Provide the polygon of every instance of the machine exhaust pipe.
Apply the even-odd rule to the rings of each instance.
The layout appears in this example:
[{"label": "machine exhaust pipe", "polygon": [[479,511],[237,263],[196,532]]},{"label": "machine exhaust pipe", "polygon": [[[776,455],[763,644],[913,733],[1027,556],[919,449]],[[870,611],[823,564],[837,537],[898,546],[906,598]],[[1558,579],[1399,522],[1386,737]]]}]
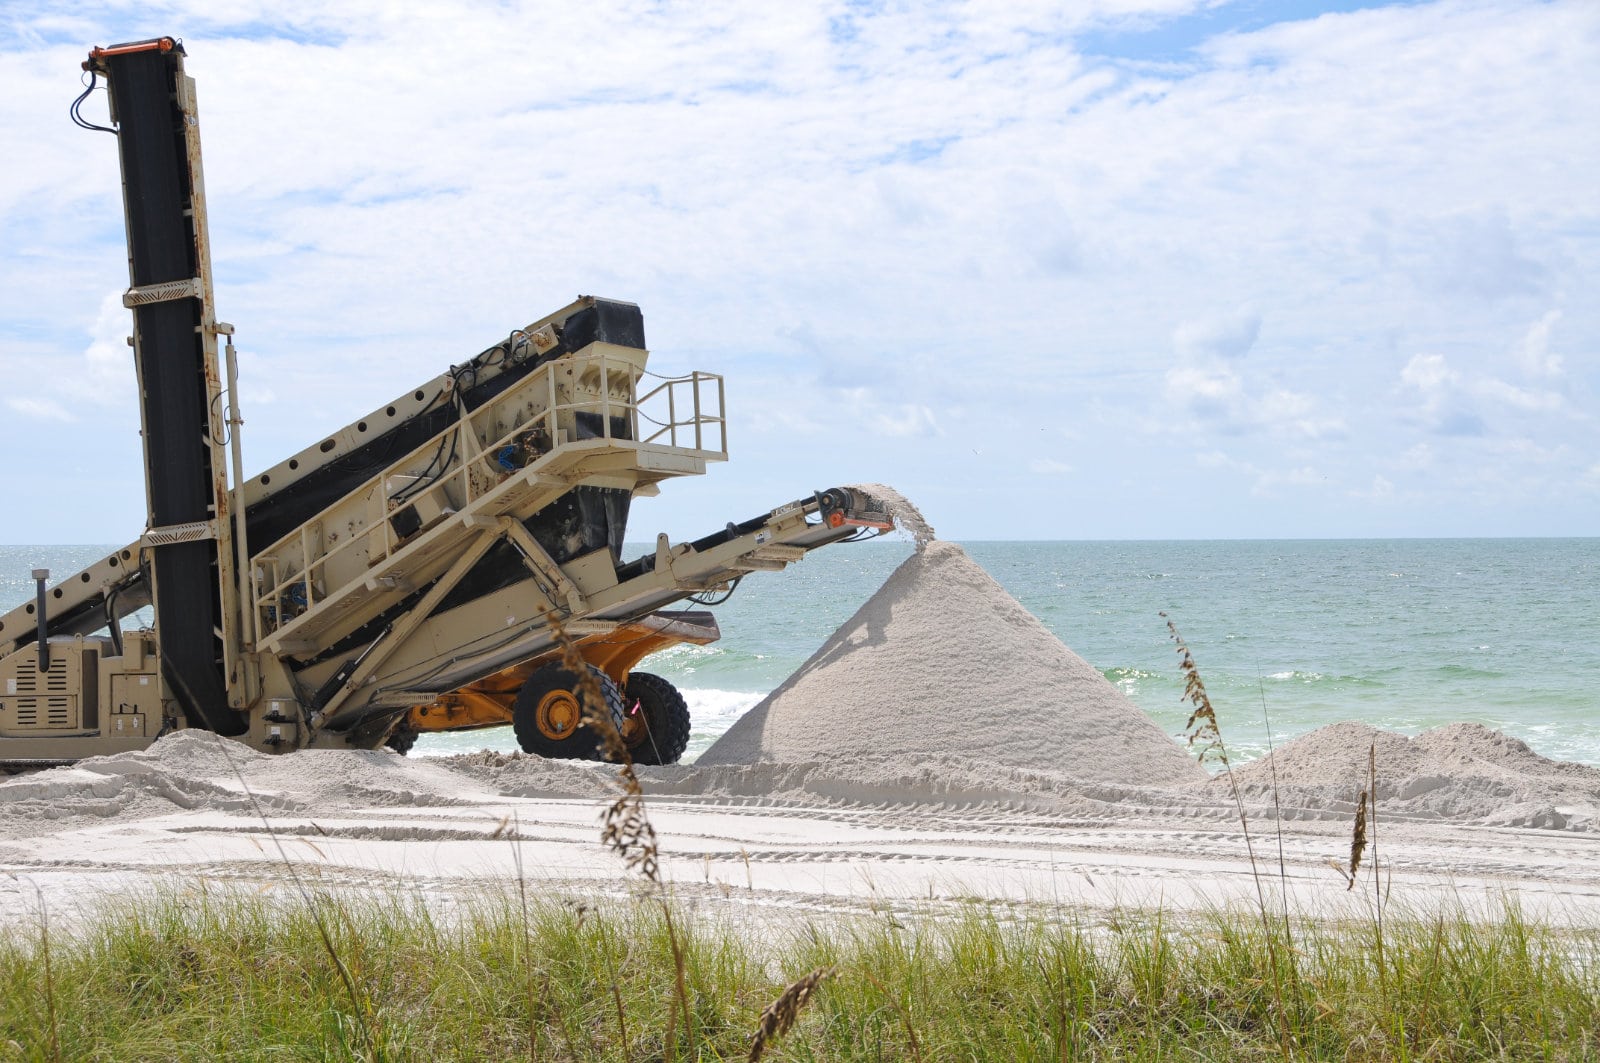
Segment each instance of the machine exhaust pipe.
[{"label": "machine exhaust pipe", "polygon": [[32,576],[36,582],[36,604],[38,669],[41,673],[49,671],[50,661],[48,644],[46,610],[46,583],[51,571],[46,568],[32,569]]}]

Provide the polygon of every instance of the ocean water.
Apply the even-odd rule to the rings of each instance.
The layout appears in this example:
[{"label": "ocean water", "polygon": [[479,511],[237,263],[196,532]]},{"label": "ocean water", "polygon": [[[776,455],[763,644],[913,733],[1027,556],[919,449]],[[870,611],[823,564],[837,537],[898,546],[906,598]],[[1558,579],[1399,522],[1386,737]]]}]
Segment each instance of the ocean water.
[{"label": "ocean water", "polygon": [[[1176,652],[1160,613],[1167,612],[1190,645],[1235,760],[1245,760],[1324,724],[1352,718],[1410,734],[1459,719],[1476,721],[1512,734],[1549,757],[1600,764],[1600,539],[1100,542],[978,542],[963,544],[971,556],[1062,639],[1175,736],[1187,719]],[[724,638],[708,647],[677,646],[643,665],[679,685],[690,705],[695,725],[689,756],[700,752],[795,669],[877,589],[910,551],[910,544],[892,540],[833,546],[813,553],[783,573],[753,573],[717,612]],[[0,604],[7,608],[32,597],[31,567],[44,566],[65,577],[104,553],[99,547],[0,547]],[[417,753],[516,748],[508,728],[422,738]]]}]

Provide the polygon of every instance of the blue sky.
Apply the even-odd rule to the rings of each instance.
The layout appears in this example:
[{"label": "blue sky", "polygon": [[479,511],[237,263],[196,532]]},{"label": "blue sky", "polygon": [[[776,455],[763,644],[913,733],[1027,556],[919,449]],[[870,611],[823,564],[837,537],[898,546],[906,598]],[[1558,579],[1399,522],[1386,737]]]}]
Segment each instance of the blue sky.
[{"label": "blue sky", "polygon": [[219,314],[239,327],[247,467],[264,468],[583,292],[639,302],[660,371],[707,370],[727,376],[732,461],[636,507],[632,537],[691,537],[834,483],[888,481],[920,503],[943,536],[960,539],[1576,535],[1600,533],[1600,185],[1600,7],[1592,3],[1199,3],[1192,0],[806,5],[604,2],[581,6],[162,2],[0,5],[0,126],[9,164],[0,177],[0,444],[8,455],[0,542],[126,542],[144,527],[137,410],[120,293],[127,284],[114,142],[66,120],[88,47],[165,33],[184,38],[200,95]]}]

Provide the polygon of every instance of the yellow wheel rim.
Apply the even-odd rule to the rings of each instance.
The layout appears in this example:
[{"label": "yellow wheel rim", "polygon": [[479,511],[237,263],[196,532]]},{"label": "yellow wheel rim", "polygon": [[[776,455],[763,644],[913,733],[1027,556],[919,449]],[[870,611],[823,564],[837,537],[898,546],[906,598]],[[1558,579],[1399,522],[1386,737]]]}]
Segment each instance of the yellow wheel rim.
[{"label": "yellow wheel rim", "polygon": [[581,705],[571,691],[557,690],[545,694],[538,703],[535,715],[535,723],[538,730],[545,738],[558,741],[570,738],[582,721]]}]

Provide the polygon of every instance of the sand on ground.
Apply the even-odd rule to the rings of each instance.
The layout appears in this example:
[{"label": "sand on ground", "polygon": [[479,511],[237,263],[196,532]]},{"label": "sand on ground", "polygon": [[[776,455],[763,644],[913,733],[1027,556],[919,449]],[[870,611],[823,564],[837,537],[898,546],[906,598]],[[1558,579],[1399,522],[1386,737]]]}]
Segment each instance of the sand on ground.
[{"label": "sand on ground", "polygon": [[[1208,776],[1178,744],[1026,612],[955,546],[928,541],[808,663],[692,765],[639,769],[668,887],[680,899],[762,918],[990,902],[1080,913],[1159,906],[1175,911],[1256,904],[1261,886],[1308,916],[1360,916],[1373,904],[1375,868],[1390,903],[1426,911],[1444,903],[1491,915],[1507,902],[1540,919],[1600,927],[1600,769],[1543,759],[1520,742],[1473,724],[1454,724],[1411,738],[1352,723],[1324,727],[1225,777]],[[0,925],[85,912],[106,898],[134,898],[152,886],[404,890],[447,903],[526,879],[544,891],[593,895],[627,891],[631,876],[599,840],[600,809],[615,792],[615,767],[491,753],[449,758],[405,758],[386,751],[310,750],[272,757],[193,729],[168,735],[146,750],[0,780]],[[1357,891],[1330,864],[1348,863],[1353,813],[1363,789],[1375,791],[1377,815]],[[994,673],[997,654],[1010,660],[1005,677]],[[1247,809],[1248,842],[1236,801]]]},{"label": "sand on ground", "polygon": [[[609,767],[489,753],[441,760],[403,758],[386,752],[307,752],[268,758],[201,732],[181,732],[146,750],[0,782],[0,924],[34,921],[43,905],[57,918],[150,888],[232,885],[290,891],[293,875],[318,888],[417,892],[446,904],[526,877],[546,893],[604,895],[626,891],[630,878],[617,857],[599,844],[599,812],[615,776]],[[679,898],[763,918],[987,901],[1085,912],[1156,906],[1179,910],[1255,902],[1255,878],[1231,798],[1216,782],[1172,790],[1077,786],[1066,776],[1018,770],[1002,781],[990,766],[947,754],[908,774],[878,758],[839,758],[827,763],[642,769],[649,814],[662,842],[664,877]],[[1393,902],[1423,908],[1455,902],[1490,914],[1506,900],[1543,919],[1600,926],[1600,831],[1454,820],[1380,804],[1377,862]],[[1370,902],[1370,879],[1353,894],[1328,862],[1348,859],[1351,808],[1284,783],[1282,821],[1273,821],[1272,804],[1251,796],[1251,839],[1269,890],[1282,883],[1295,910],[1317,916],[1359,915]]]}]

